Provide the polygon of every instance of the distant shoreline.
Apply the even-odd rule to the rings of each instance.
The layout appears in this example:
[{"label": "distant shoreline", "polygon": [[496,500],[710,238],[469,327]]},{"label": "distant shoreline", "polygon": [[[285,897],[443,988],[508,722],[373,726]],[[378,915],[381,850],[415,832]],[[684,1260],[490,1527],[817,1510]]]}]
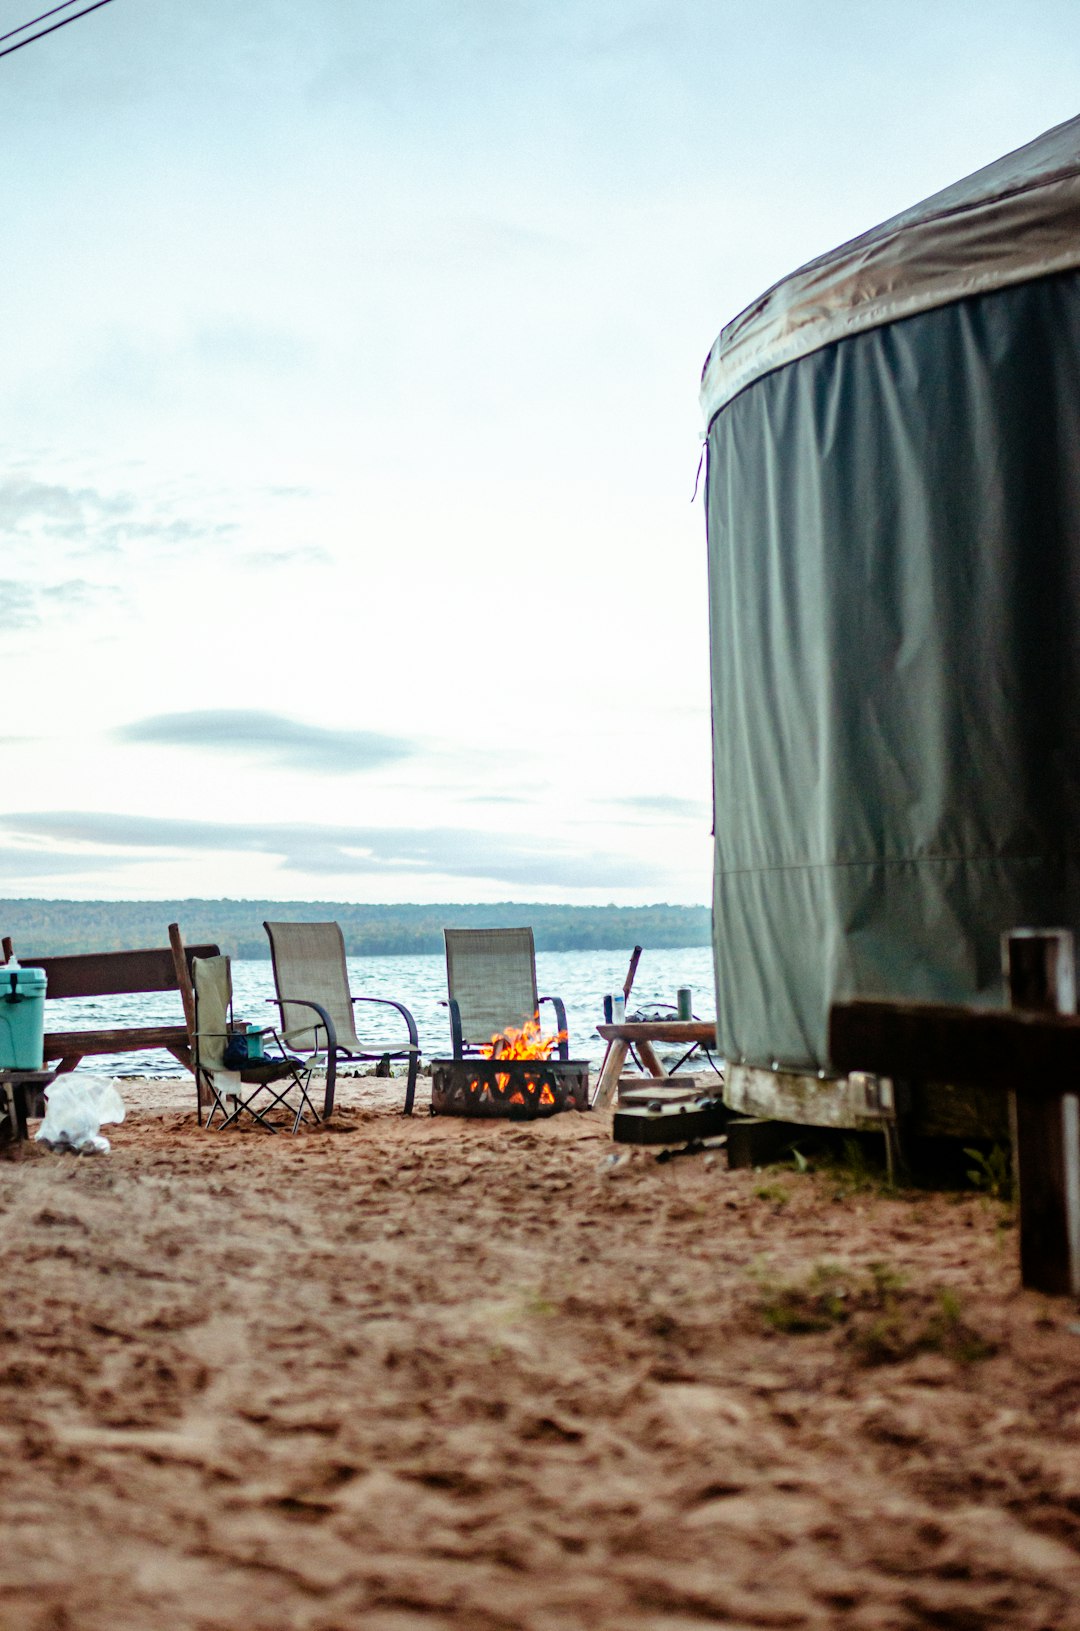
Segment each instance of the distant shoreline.
[{"label": "distant shoreline", "polygon": [[705,905],[579,906],[529,902],[418,904],[368,904],[351,902],[208,899],[134,901],[80,900],[0,899],[0,934],[11,937],[17,954],[42,956],[166,945],[168,923],[178,921],[188,943],[215,942],[232,957],[259,960],[270,957],[263,921],[338,921],[350,956],[383,956],[442,953],[442,927],[532,926],[538,951],[619,950],[640,944],[654,948],[686,948],[711,943],[711,912]]}]

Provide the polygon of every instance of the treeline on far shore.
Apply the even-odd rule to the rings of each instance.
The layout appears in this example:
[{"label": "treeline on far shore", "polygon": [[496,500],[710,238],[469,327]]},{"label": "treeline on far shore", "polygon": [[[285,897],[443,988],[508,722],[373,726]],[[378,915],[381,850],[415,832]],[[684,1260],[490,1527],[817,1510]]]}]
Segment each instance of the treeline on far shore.
[{"label": "treeline on far shore", "polygon": [[169,922],[178,921],[188,944],[215,942],[232,957],[261,959],[270,956],[263,921],[336,921],[341,925],[349,955],[386,955],[443,952],[443,927],[532,926],[539,951],[677,947],[706,945],[710,938],[710,913],[708,907],[659,904],[639,907],[557,905],[528,903],[426,905],[412,904],[374,905],[320,901],[290,902],[198,899],[163,901],[78,901],[25,899],[0,901],[0,934],[11,937],[17,954],[41,956],[166,945]]}]

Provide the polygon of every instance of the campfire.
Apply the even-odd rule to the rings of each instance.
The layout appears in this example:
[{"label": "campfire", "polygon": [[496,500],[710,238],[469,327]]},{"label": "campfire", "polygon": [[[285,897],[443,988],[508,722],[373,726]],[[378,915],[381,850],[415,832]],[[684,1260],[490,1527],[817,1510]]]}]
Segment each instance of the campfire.
[{"label": "campfire", "polygon": [[573,1108],[581,1110],[589,1108],[588,1062],[552,1058],[553,1049],[566,1040],[565,1031],[543,1035],[538,1013],[519,1027],[509,1026],[481,1047],[479,1058],[432,1060],[432,1113],[529,1119]]}]

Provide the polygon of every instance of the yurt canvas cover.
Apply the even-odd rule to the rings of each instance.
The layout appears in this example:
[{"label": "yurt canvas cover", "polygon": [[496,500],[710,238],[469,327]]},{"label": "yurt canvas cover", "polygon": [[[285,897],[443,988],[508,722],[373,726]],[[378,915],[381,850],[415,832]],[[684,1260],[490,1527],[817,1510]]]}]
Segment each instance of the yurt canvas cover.
[{"label": "yurt canvas cover", "polygon": [[720,1048],[730,1060],[825,1067],[828,1005],[838,998],[879,993],[949,1001],[1001,1002],[999,934],[1013,925],[1080,925],[1080,118],[806,266],[776,286],[720,333],[704,369],[716,820],[714,918]]}]

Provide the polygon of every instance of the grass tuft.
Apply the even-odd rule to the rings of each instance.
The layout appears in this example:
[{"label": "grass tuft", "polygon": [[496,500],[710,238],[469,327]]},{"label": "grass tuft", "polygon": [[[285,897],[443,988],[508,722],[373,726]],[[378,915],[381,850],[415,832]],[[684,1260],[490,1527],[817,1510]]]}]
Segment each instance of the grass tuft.
[{"label": "grass tuft", "polygon": [[757,1309],[767,1330],[782,1335],[797,1335],[840,1330],[856,1361],[867,1366],[897,1363],[925,1352],[936,1352],[959,1364],[970,1364],[991,1357],[996,1347],[965,1319],[961,1297],[952,1287],[911,1288],[904,1275],[886,1262],[872,1262],[864,1268],[849,1268],[823,1262],[815,1265],[802,1280],[778,1282],[758,1276],[759,1294]]}]

